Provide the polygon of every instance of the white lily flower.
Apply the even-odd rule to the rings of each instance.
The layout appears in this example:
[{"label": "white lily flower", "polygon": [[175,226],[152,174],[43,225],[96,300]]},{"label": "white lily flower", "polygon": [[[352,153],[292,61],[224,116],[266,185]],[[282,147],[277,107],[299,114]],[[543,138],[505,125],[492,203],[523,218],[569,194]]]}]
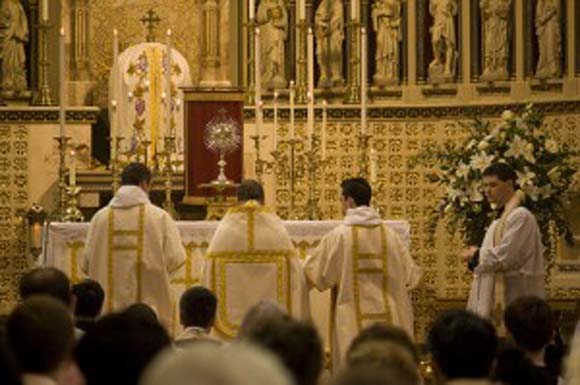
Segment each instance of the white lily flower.
[{"label": "white lily flower", "polygon": [[514,119],[515,115],[511,110],[506,110],[501,114],[501,118],[505,121],[508,122]]},{"label": "white lily flower", "polygon": [[471,158],[470,165],[472,168],[477,169],[481,171],[485,170],[493,161],[494,160],[494,156],[493,155],[489,155],[482,151],[478,154],[475,155]]}]

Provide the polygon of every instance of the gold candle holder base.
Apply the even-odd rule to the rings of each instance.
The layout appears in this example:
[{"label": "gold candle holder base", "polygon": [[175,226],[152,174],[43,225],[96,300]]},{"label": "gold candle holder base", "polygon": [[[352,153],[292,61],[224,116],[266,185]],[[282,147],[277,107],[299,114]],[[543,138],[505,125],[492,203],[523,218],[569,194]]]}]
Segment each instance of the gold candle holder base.
[{"label": "gold candle holder base", "polygon": [[81,187],[72,185],[67,187],[66,191],[68,198],[68,202],[63,219],[64,222],[80,222],[84,221],[84,216],[78,207],[78,196],[81,190]]}]

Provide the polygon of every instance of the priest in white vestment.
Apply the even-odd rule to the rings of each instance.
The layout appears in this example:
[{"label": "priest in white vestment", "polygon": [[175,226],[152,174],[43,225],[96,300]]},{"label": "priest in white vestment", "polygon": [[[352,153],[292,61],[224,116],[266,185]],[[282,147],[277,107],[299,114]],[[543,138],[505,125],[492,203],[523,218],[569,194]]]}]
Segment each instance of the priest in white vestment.
[{"label": "priest in white vestment", "polygon": [[123,171],[121,177],[122,185],[108,205],[96,213],[91,222],[87,237],[83,262],[83,270],[88,276],[101,284],[105,292],[104,312],[120,311],[133,303],[141,302],[150,306],[156,311],[160,321],[168,330],[172,330],[174,321],[173,317],[174,299],[170,284],[170,275],[179,269],[185,262],[186,254],[175,222],[167,212],[151,203],[148,196],[151,182],[151,174],[148,168],[140,163],[131,163]]},{"label": "priest in white vestment", "polygon": [[486,196],[489,202],[503,209],[501,216],[492,223],[486,233],[480,249],[473,247],[464,252],[463,257],[470,260],[469,264],[474,274],[467,308],[483,317],[491,319],[496,326],[500,326],[505,306],[519,297],[533,295],[545,299],[544,247],[541,240],[541,234],[535,217],[529,210],[520,205],[524,195],[520,190],[516,191],[517,174],[506,163],[495,163],[482,172]]},{"label": "priest in white vestment", "polygon": [[262,186],[257,181],[247,180],[240,185],[238,192],[239,206],[230,209],[218,226],[209,245],[203,267],[202,285],[211,289],[218,296],[218,308],[214,326],[215,333],[222,339],[233,339],[238,334],[243,317],[251,307],[263,300],[269,300],[277,303],[290,315],[299,319],[309,319],[308,290],[298,254],[282,222],[275,213],[263,205],[264,195]]},{"label": "priest in white vestment", "polygon": [[320,290],[333,289],[332,312],[332,368],[337,368],[343,359],[351,342],[361,329],[374,323],[382,322],[402,327],[412,338],[414,334],[414,324],[413,311],[409,291],[418,285],[422,274],[395,231],[386,226],[377,212],[370,206],[371,188],[364,178],[352,178],[342,182],[343,207],[346,213],[343,224],[334,229],[324,237],[312,255],[308,257],[304,264],[305,274],[310,285]]}]

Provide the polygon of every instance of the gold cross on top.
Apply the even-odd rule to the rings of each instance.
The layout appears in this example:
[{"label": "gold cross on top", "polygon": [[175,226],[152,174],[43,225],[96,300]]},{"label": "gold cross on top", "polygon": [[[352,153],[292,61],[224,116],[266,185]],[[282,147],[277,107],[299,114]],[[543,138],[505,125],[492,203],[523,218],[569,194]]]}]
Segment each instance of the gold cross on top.
[{"label": "gold cross on top", "polygon": [[153,42],[155,39],[155,35],[154,30],[161,20],[157,14],[153,9],[149,9],[146,13],[140,20],[143,24],[147,30],[146,41],[149,42]]}]

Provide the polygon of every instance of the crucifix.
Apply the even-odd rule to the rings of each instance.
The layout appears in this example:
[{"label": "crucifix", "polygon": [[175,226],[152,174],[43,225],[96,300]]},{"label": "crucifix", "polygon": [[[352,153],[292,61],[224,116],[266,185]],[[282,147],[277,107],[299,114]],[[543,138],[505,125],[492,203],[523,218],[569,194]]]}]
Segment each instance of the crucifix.
[{"label": "crucifix", "polygon": [[156,26],[161,20],[153,9],[149,9],[146,13],[140,20],[143,24],[147,30],[146,41],[149,42],[155,42],[155,35],[154,30]]}]

